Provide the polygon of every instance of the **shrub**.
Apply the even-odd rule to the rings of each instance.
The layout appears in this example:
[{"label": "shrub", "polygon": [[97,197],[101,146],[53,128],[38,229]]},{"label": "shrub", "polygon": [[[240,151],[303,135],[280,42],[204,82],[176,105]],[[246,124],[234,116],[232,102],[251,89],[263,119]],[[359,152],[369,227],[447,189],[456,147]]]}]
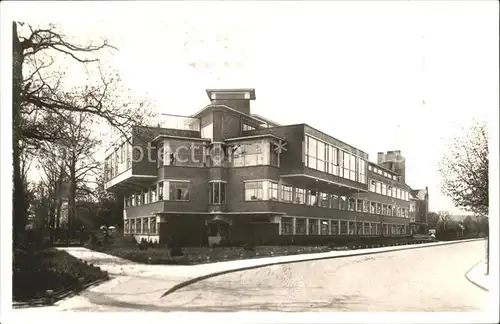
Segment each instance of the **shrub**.
[{"label": "shrub", "polygon": [[63,289],[80,287],[82,283],[88,283],[103,278],[108,278],[107,274],[99,269],[90,266],[73,257],[65,252],[52,249],[33,251],[25,251],[21,249],[17,249],[14,253],[13,264],[13,294],[14,300],[28,300],[36,298],[44,297],[47,290],[57,291]]}]

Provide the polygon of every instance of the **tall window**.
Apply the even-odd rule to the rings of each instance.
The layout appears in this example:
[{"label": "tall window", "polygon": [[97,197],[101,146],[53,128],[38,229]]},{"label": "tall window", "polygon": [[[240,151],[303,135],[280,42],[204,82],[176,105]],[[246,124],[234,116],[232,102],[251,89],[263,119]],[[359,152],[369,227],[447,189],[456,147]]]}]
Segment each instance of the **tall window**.
[{"label": "tall window", "polygon": [[130,225],[129,220],[124,220],[124,233],[126,234],[130,233]]},{"label": "tall window", "polygon": [[386,195],[390,197],[391,195],[392,197],[392,187],[388,185],[387,187],[387,191]]},{"label": "tall window", "polygon": [[269,192],[269,200],[278,200],[278,183],[274,182],[269,182],[269,188],[268,186]]},{"label": "tall window", "polygon": [[364,222],[364,235],[370,235],[370,223],[366,222]]},{"label": "tall window", "polygon": [[359,212],[363,212],[363,202],[365,201],[358,199],[357,202],[357,206],[356,210]]},{"label": "tall window", "polygon": [[291,202],[293,197],[292,192],[292,187],[287,185],[281,185],[281,200],[286,201],[287,201]]},{"label": "tall window", "polygon": [[305,199],[306,193],[305,189],[299,188],[295,188],[295,203],[300,204],[305,204]]},{"label": "tall window", "polygon": [[347,221],[343,220],[341,220],[340,223],[340,234],[343,235],[347,235]]},{"label": "tall window", "polygon": [[328,220],[320,220],[320,234],[323,235],[329,235],[330,228]]},{"label": "tall window", "polygon": [[371,192],[376,192],[376,181],[372,180],[370,180],[370,188],[369,188]]},{"label": "tall window", "polygon": [[254,181],[250,182],[246,182],[244,187],[245,193],[245,200],[262,200],[264,199],[263,190],[263,182],[261,181]]},{"label": "tall window", "polygon": [[355,211],[356,209],[356,200],[357,199],[349,197],[351,198],[348,198],[348,210],[351,211]]},{"label": "tall window", "polygon": [[307,167],[315,169],[317,168],[317,140],[308,136],[306,136],[306,162]]},{"label": "tall window", "polygon": [[304,218],[296,218],[296,229],[295,231],[297,235],[304,235],[307,233],[306,224],[306,219]]},{"label": "tall window", "polygon": [[319,234],[318,227],[318,219],[309,219],[308,223],[309,227],[309,235],[317,235]]},{"label": "tall window", "polygon": [[371,202],[370,205],[370,213],[375,214],[376,212],[376,204],[375,202]]},{"label": "tall window", "polygon": [[381,214],[382,208],[380,203],[377,203],[376,215],[377,214]]},{"label": "tall window", "polygon": [[159,182],[158,185],[158,200],[160,201],[164,199],[163,191],[164,187],[164,183],[163,182]]},{"label": "tall window", "polygon": [[382,183],[381,186],[381,193],[382,195],[386,195],[387,193],[387,187],[385,183]]},{"label": "tall window", "polygon": [[210,183],[209,184],[209,204],[224,204],[226,203],[225,199],[226,195],[226,183],[224,182],[212,182]]},{"label": "tall window", "polygon": [[314,206],[318,205],[318,193],[314,190],[308,190],[308,205]]},{"label": "tall window", "polygon": [[355,181],[356,179],[355,175],[356,167],[356,158],[350,154],[346,152],[343,152],[343,177],[350,180]]},{"label": "tall window", "polygon": [[149,233],[149,218],[143,218],[142,221],[142,233],[147,234]]},{"label": "tall window", "polygon": [[326,171],[325,164],[326,163],[325,148],[326,148],[325,143],[318,141],[317,142],[317,170],[324,172]]},{"label": "tall window", "polygon": [[328,146],[328,172],[331,174],[338,175],[338,149],[332,146]]},{"label": "tall window", "polygon": [[149,190],[150,198],[150,202],[154,202],[157,201],[156,196],[156,194],[157,190],[156,185],[154,185],[150,187],[150,192]]},{"label": "tall window", "polygon": [[369,213],[369,208],[370,208],[369,204],[371,204],[367,201],[364,201],[363,206],[363,212],[368,213]]},{"label": "tall window", "polygon": [[142,223],[140,218],[136,219],[136,233],[140,234],[141,232],[141,223]]},{"label": "tall window", "polygon": [[319,203],[320,207],[328,208],[330,207],[330,203],[329,194],[327,193],[320,193],[320,201]]},{"label": "tall window", "polygon": [[353,221],[349,221],[348,224],[348,231],[349,235],[354,235],[356,234],[355,229],[356,229],[356,225],[354,224],[357,224]]},{"label": "tall window", "polygon": [[356,235],[363,235],[363,223],[361,222],[357,222],[356,225]]},{"label": "tall window", "polygon": [[381,194],[381,184],[380,182],[376,182],[376,193]]},{"label": "tall window", "polygon": [[339,209],[339,197],[336,195],[331,195],[331,208],[338,209]]},{"label": "tall window", "polygon": [[394,198],[398,197],[396,195],[396,188],[394,187],[392,187],[392,197]]},{"label": "tall window", "polygon": [[350,175],[349,179],[353,181],[356,181],[356,163],[357,159],[354,155],[350,155]]},{"label": "tall window", "polygon": [[339,200],[340,201],[339,205],[340,203],[339,209],[343,210],[347,210],[348,206],[347,205],[347,197],[343,196],[341,196]]},{"label": "tall window", "polygon": [[293,218],[291,217],[281,217],[281,234],[284,235],[292,235],[293,233]]},{"label": "tall window", "polygon": [[339,221],[337,220],[331,220],[331,235],[338,235],[339,233]]},{"label": "tall window", "polygon": [[150,233],[153,234],[158,234],[157,230],[156,221],[156,217],[151,217],[150,220]]},{"label": "tall window", "polygon": [[135,220],[136,219],[131,219],[130,222],[130,233],[132,234],[136,233]]},{"label": "tall window", "polygon": [[362,183],[366,183],[366,162],[363,160],[359,158],[358,159],[358,171],[357,169],[358,175],[358,181]]},{"label": "tall window", "polygon": [[387,206],[388,205],[384,204],[382,206],[382,215],[387,215]]}]

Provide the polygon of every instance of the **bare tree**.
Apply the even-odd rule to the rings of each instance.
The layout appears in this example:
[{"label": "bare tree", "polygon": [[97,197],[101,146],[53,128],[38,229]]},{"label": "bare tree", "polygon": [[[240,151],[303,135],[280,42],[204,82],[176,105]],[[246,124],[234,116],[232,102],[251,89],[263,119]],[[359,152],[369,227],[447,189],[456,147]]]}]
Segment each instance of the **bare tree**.
[{"label": "bare tree", "polygon": [[72,114],[63,119],[70,122],[61,125],[61,131],[63,136],[57,142],[65,152],[64,162],[68,172],[69,188],[69,195],[68,199],[69,205],[68,224],[68,228],[72,229],[72,225],[76,218],[77,205],[76,204],[78,187],[83,188],[87,178],[94,176],[95,177],[100,169],[100,162],[95,160],[94,156],[101,142],[93,137],[91,129],[93,123],[90,115],[85,113]]},{"label": "bare tree", "polygon": [[[98,44],[76,45],[53,25],[43,28],[34,28],[28,24],[13,21],[13,160],[13,180],[14,184],[13,207],[13,218],[14,244],[16,244],[18,232],[22,230],[26,221],[26,204],[23,198],[24,194],[20,157],[23,143],[37,146],[44,142],[54,142],[61,137],[60,129],[54,126],[54,121],[65,117],[65,112],[86,113],[96,116],[125,135],[132,125],[145,123],[150,114],[146,111],[143,103],[136,102],[129,97],[123,99],[123,91],[118,74],[105,73],[95,54],[107,49],[116,49],[105,40]],[[98,77],[96,81],[79,88],[68,90],[64,86],[64,72],[52,66],[61,55],[68,57],[73,61],[82,65],[88,70],[93,70]],[[23,29],[28,32],[24,34],[19,29]]]},{"label": "bare tree", "polygon": [[[444,156],[440,166],[440,170],[442,177],[442,189],[443,193],[450,197],[456,206],[472,212],[480,216],[488,216],[489,210],[489,183],[488,179],[489,173],[488,140],[487,125],[484,123],[477,123],[468,130],[464,130],[463,135],[455,138],[450,146],[449,150]],[[487,249],[486,253],[487,263],[487,273],[489,273],[489,236],[487,233]]]},{"label": "bare tree", "polygon": [[488,141],[486,124],[482,123],[477,123],[468,130],[464,130],[463,135],[453,139],[448,151],[443,157],[440,166],[440,171],[442,178],[441,184],[443,193],[451,198],[455,206],[482,216],[487,216],[489,204],[488,169],[489,164],[488,155]]}]

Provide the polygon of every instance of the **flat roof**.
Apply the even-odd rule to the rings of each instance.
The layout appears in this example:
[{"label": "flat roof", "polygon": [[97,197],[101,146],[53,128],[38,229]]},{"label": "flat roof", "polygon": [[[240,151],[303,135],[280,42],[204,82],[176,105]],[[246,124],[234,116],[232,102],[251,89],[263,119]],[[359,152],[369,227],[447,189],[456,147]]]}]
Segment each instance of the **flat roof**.
[{"label": "flat roof", "polygon": [[244,140],[261,138],[270,137],[280,140],[284,140],[284,138],[279,137],[273,134],[269,134],[271,133],[267,134],[262,134],[245,136],[241,137],[231,138],[225,140],[226,142],[233,141]]},{"label": "flat roof", "polygon": [[339,138],[333,137],[333,136],[326,133],[316,128],[311,126],[311,125],[305,123],[302,125],[304,125],[313,129],[325,135],[330,137],[339,142],[343,144],[359,151],[369,156],[366,152],[354,146],[343,141],[338,139]]}]

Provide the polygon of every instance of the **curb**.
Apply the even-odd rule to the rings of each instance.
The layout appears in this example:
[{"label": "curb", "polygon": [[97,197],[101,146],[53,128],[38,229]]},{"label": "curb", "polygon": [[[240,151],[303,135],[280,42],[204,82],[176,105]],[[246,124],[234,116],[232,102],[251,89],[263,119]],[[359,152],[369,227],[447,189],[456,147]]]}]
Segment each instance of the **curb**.
[{"label": "curb", "polygon": [[[288,264],[311,261],[331,259],[351,257],[376,254],[381,253],[394,252],[429,247],[455,244],[471,242],[481,240],[484,238],[479,238],[477,239],[473,239],[441,242],[433,243],[436,245],[418,246],[421,244],[412,244],[408,247],[398,248],[391,250],[379,251],[361,252],[356,254],[327,256],[307,259],[284,261],[279,261],[255,265],[215,272],[205,275],[193,278],[175,285],[164,293],[160,298],[162,298],[174,292],[194,283],[207,279],[218,276],[235,272],[260,268],[275,265]],[[429,244],[428,242],[423,244]]]},{"label": "curb", "polygon": [[471,278],[469,275],[470,272],[480,264],[485,261],[483,260],[481,260],[478,262],[467,271],[464,275],[467,280],[474,285],[479,288],[487,292],[489,292],[489,289]]}]

